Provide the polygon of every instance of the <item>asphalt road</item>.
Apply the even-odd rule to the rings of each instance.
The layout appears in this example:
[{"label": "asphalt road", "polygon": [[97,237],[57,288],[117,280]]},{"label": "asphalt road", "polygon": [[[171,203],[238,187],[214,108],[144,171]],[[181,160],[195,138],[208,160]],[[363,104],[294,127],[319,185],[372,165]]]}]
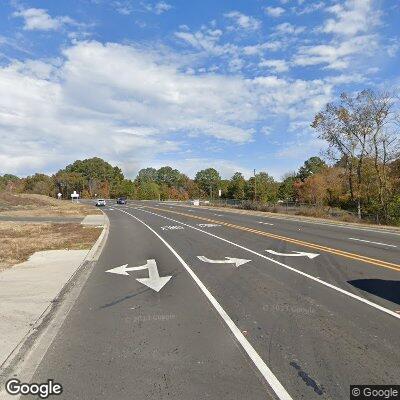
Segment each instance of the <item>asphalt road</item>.
[{"label": "asphalt road", "polygon": [[109,205],[104,209],[110,220],[110,232],[106,247],[32,379],[33,382],[43,382],[52,377],[63,385],[64,393],[58,398],[80,399],[349,399],[350,384],[400,384],[400,378],[400,234],[246,215],[153,202],[132,202],[125,206]]}]

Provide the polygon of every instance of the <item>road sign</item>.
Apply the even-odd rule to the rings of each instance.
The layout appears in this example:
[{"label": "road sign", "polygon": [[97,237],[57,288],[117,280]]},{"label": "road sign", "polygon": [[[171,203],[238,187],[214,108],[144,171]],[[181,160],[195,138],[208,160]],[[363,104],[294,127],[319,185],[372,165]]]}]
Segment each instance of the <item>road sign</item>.
[{"label": "road sign", "polygon": [[79,193],[78,193],[74,190],[75,191],[71,194],[71,198],[74,199],[78,199],[79,197]]}]

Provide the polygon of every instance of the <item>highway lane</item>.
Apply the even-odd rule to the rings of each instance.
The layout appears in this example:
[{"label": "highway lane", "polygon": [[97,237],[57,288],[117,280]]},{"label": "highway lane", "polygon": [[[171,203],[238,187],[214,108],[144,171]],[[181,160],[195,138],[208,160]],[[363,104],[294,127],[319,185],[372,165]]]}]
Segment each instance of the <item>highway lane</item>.
[{"label": "highway lane", "polygon": [[[263,399],[274,398],[271,389],[255,372],[218,316],[173,254],[150,230],[135,220],[117,211],[107,211],[110,221],[109,238],[95,269],[91,273],[76,302],[46,354],[33,377],[31,382],[44,382],[51,377],[63,385],[64,390],[61,399],[159,399],[164,398],[183,399]],[[172,276],[171,281],[158,293],[138,282],[134,278],[146,278],[146,271],[136,271],[130,276],[112,274],[104,271],[128,263],[130,267],[144,265],[148,259],[155,259],[161,276]]]},{"label": "highway lane", "polygon": [[247,214],[240,214],[227,211],[215,210],[203,208],[189,207],[182,207],[182,205],[163,205],[158,202],[149,202],[149,205],[156,207],[178,212],[187,213],[215,220],[220,220],[236,224],[244,224],[255,229],[263,230],[283,236],[338,249],[385,261],[396,264],[400,264],[400,232],[390,232],[375,230],[372,226],[371,231],[364,228],[358,229],[354,227],[344,226],[338,226],[327,224],[312,223],[305,221],[287,219]]},{"label": "highway lane", "polygon": [[[237,240],[262,253],[300,269],[302,271],[322,279],[343,289],[395,311],[400,310],[400,288],[398,271],[356,259],[343,257],[339,255],[311,249],[293,243],[277,240],[265,241],[269,238],[255,233],[228,227],[229,235]],[[312,262],[306,257],[285,257],[268,254],[265,249],[272,249],[282,254],[291,254],[297,251],[310,251],[320,255]],[[180,219],[188,223],[200,223],[205,221],[195,219],[196,213],[183,213],[187,216],[179,214],[167,212],[164,216],[174,219]],[[235,220],[235,226],[251,226],[251,221],[246,223]],[[150,206],[143,208],[156,212],[162,208]],[[365,251],[356,252],[359,248],[351,248],[355,254],[365,255]],[[215,221],[223,220],[221,217]],[[358,242],[353,246],[359,246]],[[388,252],[394,252],[391,248]],[[374,253],[368,253],[369,257]],[[269,232],[270,227],[266,227]]]},{"label": "highway lane", "polygon": [[[132,204],[127,206],[112,206],[106,211],[111,221],[110,239],[98,265],[91,275],[76,304],[33,379],[38,381],[53,375],[68,388],[69,398],[163,398],[168,394],[173,398],[277,398],[270,385],[234,335],[224,325],[219,315],[182,266],[156,235],[133,218],[138,217],[169,243],[190,267],[218,301],[254,349],[292,398],[319,398],[344,399],[348,397],[350,383],[396,383],[400,378],[398,318],[323,285],[244,249],[249,249],[261,254],[265,248],[276,246],[278,240],[222,226],[199,226],[202,222],[190,216],[174,215],[147,208],[137,209]],[[330,254],[323,254],[315,259],[285,258],[284,263],[307,273],[318,274],[335,284],[360,295],[359,289],[346,283],[351,274],[396,282],[398,272],[347,259],[345,271],[342,257]],[[134,278],[147,275],[142,271],[132,273],[133,277],[111,275],[104,270],[129,262],[129,266],[143,265],[149,258],[157,260],[161,276],[172,275],[171,279],[159,293],[144,289]],[[396,309],[396,303],[371,294],[373,301],[391,310]],[[252,260],[236,268],[233,264],[222,263],[226,256]],[[145,321],[145,316],[174,314],[174,318]],[[278,250],[287,251],[300,248],[284,243]],[[113,387],[118,382],[124,385],[116,397]],[[202,256],[221,263],[203,262],[197,257]],[[173,356],[170,352],[174,345],[179,349]],[[73,397],[85,390],[86,397]]]}]

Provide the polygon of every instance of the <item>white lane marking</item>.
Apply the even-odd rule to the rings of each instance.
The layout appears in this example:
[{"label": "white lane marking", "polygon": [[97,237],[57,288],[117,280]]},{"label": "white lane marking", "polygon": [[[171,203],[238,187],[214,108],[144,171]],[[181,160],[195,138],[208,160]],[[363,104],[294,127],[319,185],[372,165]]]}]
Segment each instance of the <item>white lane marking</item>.
[{"label": "white lane marking", "polygon": [[260,221],[257,223],[267,225],[274,226],[274,224],[272,223],[264,222]]},{"label": "white lane marking", "polygon": [[145,226],[159,238],[164,244],[174,255],[179,261],[199,287],[221,317],[260,372],[274,391],[280,400],[293,400],[292,398],[263,360],[223,308],[193,271],[183,259],[172,247],[168,242],[162,238],[159,234],[143,221],[131,214],[123,210],[118,210],[129,215]]},{"label": "white lane marking", "polygon": [[223,215],[221,214],[212,214],[216,216],[223,217]]},{"label": "white lane marking", "polygon": [[310,259],[316,258],[316,257],[320,255],[316,253],[310,253],[304,252],[294,251],[291,253],[280,253],[275,251],[271,249],[267,249],[266,251],[271,254],[274,255],[288,257],[307,257]]},{"label": "white lane marking", "polygon": [[198,226],[203,227],[217,227],[221,226],[220,224],[206,223],[201,223],[197,224]]},{"label": "white lane marking", "polygon": [[142,209],[141,211],[158,216],[165,219],[170,220],[188,227],[218,239],[249,252],[272,262],[300,275],[304,276],[312,280],[332,289],[352,298],[364,303],[370,306],[394,317],[400,320],[400,315],[391,310],[381,306],[368,300],[338,287],[311,275],[303,272],[295,268],[289,266],[272,258],[266,256],[262,254],[238,244],[216,235],[198,228],[174,219]]},{"label": "white lane marking", "polygon": [[251,262],[251,260],[236,258],[229,257],[225,257],[225,260],[216,260],[210,259],[204,256],[197,256],[197,258],[206,263],[228,264],[235,264],[236,267],[238,267],[245,264],[249,262]]},{"label": "white lane marking", "polygon": [[161,229],[164,230],[184,230],[184,227],[183,227],[179,225],[171,225],[167,226],[162,226]]},{"label": "white lane marking", "polygon": [[349,238],[349,240],[351,240],[363,242],[374,244],[386,246],[392,247],[396,248],[398,246],[389,244],[379,242],[371,241],[355,238]]}]

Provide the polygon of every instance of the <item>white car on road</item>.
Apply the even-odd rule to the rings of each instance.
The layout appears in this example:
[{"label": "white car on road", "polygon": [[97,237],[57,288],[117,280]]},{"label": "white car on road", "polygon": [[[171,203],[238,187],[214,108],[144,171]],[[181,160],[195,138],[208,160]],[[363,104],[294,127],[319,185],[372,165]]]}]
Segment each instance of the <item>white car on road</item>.
[{"label": "white car on road", "polygon": [[97,207],[102,206],[106,206],[106,201],[103,199],[99,199],[95,202],[97,203],[95,204]]}]

